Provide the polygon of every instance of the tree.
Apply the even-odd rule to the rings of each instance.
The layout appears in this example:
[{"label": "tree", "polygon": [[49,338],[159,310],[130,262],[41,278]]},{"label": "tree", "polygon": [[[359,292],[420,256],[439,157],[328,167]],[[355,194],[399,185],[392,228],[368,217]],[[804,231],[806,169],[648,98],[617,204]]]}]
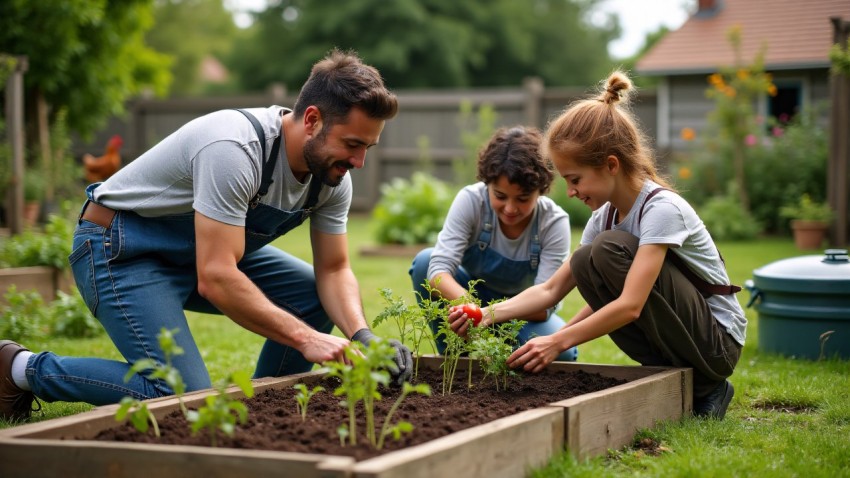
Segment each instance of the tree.
[{"label": "tree", "polygon": [[143,33],[152,26],[152,0],[126,0],[118,1],[96,0],[4,0],[0,5],[0,51],[12,55],[26,55],[30,62],[25,78],[26,104],[38,114],[27,114],[29,122],[35,120],[27,129],[38,132],[27,137],[36,138],[42,146],[46,144],[47,125],[61,110],[66,112],[68,125],[76,132],[87,138],[111,116],[123,113],[125,99],[148,88],[159,94],[164,94],[170,81],[168,57],[143,45]]},{"label": "tree", "polygon": [[606,44],[620,31],[616,22],[606,27],[593,27],[583,20],[590,6],[588,0],[536,0],[532,2],[518,2],[514,0],[400,0],[389,2],[382,0],[360,0],[356,2],[324,2],[313,0],[281,0],[258,14],[247,38],[236,45],[229,65],[246,89],[258,90],[273,82],[282,82],[296,89],[307,76],[313,63],[334,47],[356,50],[366,61],[379,69],[389,85],[395,88],[491,86],[519,85],[526,76],[540,75],[548,85],[585,85],[595,83],[611,68]]},{"label": "tree", "polygon": [[221,60],[228,54],[237,34],[237,28],[230,13],[224,7],[222,0],[157,0],[154,5],[154,27],[145,34],[146,44],[157,51],[171,56],[174,60],[171,70],[173,81],[169,93],[173,96],[185,96],[198,95],[207,92],[207,87],[200,76],[201,65],[205,58],[212,57]]}]

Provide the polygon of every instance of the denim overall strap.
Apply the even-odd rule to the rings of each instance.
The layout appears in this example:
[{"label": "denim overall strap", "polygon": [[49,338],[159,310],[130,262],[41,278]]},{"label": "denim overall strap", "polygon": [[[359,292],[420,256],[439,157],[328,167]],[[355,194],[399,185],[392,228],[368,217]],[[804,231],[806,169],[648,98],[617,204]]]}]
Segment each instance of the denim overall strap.
[{"label": "denim overall strap", "polygon": [[530,268],[536,273],[539,265],[541,248],[539,233],[539,219],[536,212],[532,224],[530,248]]},{"label": "denim overall strap", "polygon": [[489,192],[485,192],[485,207],[483,216],[484,218],[484,223],[478,238],[477,244],[480,251],[483,251],[488,248],[491,242],[494,225],[497,219],[495,211],[491,208],[489,200]]},{"label": "denim overall strap", "polygon": [[[491,208],[489,197],[489,193],[485,193],[485,211],[489,211],[491,214],[485,217],[485,223],[479,236],[478,241],[478,246],[480,250],[487,249],[492,241],[492,236],[494,225],[497,219],[496,212]],[[530,266],[533,271],[537,271],[539,264],[541,248],[539,233],[539,219],[535,211],[534,218],[532,222],[532,226],[530,246]]]},{"label": "denim overall strap", "polygon": [[282,135],[278,136],[273,144],[270,156],[266,159],[266,143],[264,131],[258,120],[248,111],[241,109],[235,109],[241,113],[252,123],[261,145],[263,159],[261,184],[257,194],[249,201],[250,207],[247,213],[245,229],[246,235],[246,253],[254,251],[265,245],[303,223],[309,215],[316,204],[322,187],[321,179],[313,175],[308,193],[308,197],[302,209],[297,211],[284,211],[260,203],[261,198],[266,195],[270,186],[273,182],[272,176],[278,159]]},{"label": "denim overall strap", "polygon": [[[714,284],[706,281],[694,273],[684,262],[678,255],[668,248],[666,255],[666,259],[670,261],[692,284],[705,298],[710,297],[712,295],[732,295],[740,291],[742,287],[731,284]],[[670,189],[662,187],[658,187],[649,192],[641,205],[638,217],[638,224],[642,219],[644,210],[649,200],[661,192]],[[613,205],[609,203],[606,221],[605,230],[611,230],[617,212]],[[722,263],[726,264],[718,249],[718,254]]]},{"label": "denim overall strap", "polygon": [[515,260],[507,258],[490,247],[497,218],[487,198],[485,202],[484,225],[476,242],[466,249],[460,264],[470,275],[474,279],[480,279],[484,282],[475,288],[479,294],[479,298],[490,300],[512,296],[533,285],[539,263],[539,254],[540,246],[538,234],[538,218],[534,216],[532,228],[532,238],[528,260]]},{"label": "denim overall strap", "polygon": [[269,187],[273,182],[272,177],[278,158],[282,135],[277,136],[273,144],[271,154],[266,161],[266,141],[264,131],[258,120],[250,113],[242,109],[235,109],[245,116],[252,124],[257,134],[260,144],[262,152],[262,175],[261,184],[257,194],[249,202],[251,209],[256,208],[261,198],[267,194]]}]

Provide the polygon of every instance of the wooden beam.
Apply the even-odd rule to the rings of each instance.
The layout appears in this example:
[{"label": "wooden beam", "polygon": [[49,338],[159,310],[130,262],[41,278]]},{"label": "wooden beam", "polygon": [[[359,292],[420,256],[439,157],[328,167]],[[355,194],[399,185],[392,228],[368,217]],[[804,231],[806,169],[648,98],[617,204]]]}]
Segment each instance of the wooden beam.
[{"label": "wooden beam", "polygon": [[6,105],[6,126],[8,141],[11,152],[11,174],[6,202],[7,222],[11,234],[19,234],[23,229],[23,204],[24,200],[23,189],[25,140],[24,133],[24,74],[28,69],[28,61],[26,56],[18,56],[13,59],[15,63],[13,72],[6,81],[5,101]]},{"label": "wooden beam", "polygon": [[[830,118],[830,142],[829,159],[827,171],[827,188],[828,202],[835,212],[835,220],[832,226],[830,237],[831,247],[846,247],[848,243],[848,219],[850,215],[848,201],[848,182],[850,182],[850,76],[834,72],[830,78],[831,105]],[[833,28],[833,42],[846,52],[850,35],[850,22],[838,17],[830,17]]]}]

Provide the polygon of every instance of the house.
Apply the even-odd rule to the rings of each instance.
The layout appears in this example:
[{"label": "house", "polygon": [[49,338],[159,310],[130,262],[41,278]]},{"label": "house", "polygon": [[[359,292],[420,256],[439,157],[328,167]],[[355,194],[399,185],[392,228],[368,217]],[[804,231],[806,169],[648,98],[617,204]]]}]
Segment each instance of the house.
[{"label": "house", "polygon": [[[772,73],[777,95],[760,98],[757,106],[759,115],[766,117],[792,116],[802,108],[827,103],[830,98],[829,52],[834,36],[831,17],[841,17],[846,21],[850,20],[850,0],[698,0],[697,11],[678,29],[665,35],[636,65],[637,75],[659,77],[656,144],[659,151],[674,152],[686,149],[686,141],[679,136],[683,128],[690,128],[699,133],[705,126],[707,114],[713,109],[713,102],[705,96],[708,76],[722,67],[735,65],[734,50],[726,36],[732,27],[741,27],[741,62],[750,64],[762,47],[766,48],[764,59],[765,71]],[[826,108],[822,113],[825,123],[830,115]]]}]

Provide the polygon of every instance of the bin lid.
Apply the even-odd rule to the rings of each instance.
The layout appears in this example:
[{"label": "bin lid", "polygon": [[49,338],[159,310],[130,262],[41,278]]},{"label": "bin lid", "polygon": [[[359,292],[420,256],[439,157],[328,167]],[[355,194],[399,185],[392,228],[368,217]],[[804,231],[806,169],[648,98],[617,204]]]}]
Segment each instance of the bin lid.
[{"label": "bin lid", "polygon": [[850,262],[847,249],[828,249],[821,255],[811,255],[795,257],[774,262],[753,271],[756,286],[763,290],[792,290],[800,292],[845,292],[850,293]]}]

